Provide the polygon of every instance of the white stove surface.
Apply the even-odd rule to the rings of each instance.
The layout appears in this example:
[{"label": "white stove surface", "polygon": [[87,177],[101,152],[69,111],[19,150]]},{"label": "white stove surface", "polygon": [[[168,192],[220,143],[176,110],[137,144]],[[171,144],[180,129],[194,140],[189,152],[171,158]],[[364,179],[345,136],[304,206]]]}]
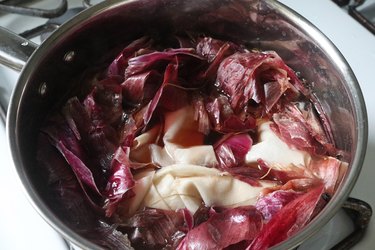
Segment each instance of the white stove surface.
[{"label": "white stove surface", "polygon": [[[373,76],[375,57],[375,37],[356,22],[345,12],[329,0],[302,1],[298,0],[279,0],[296,11],[316,25],[339,49],[351,66],[359,82],[364,95],[367,107],[369,123],[369,137],[367,153],[361,174],[350,196],[367,201],[371,206],[375,207],[374,179],[375,175],[375,99],[373,95],[375,91],[375,85]],[[0,207],[0,249],[5,250],[38,249],[42,250],[57,249],[68,249],[64,241],[37,213],[28,202],[15,173],[7,144],[4,127],[0,122],[0,196],[2,200]],[[300,249],[328,249],[332,246],[325,236],[329,234],[328,239],[340,239],[338,231],[350,232],[351,226],[342,211],[336,217],[321,230],[321,234],[304,243]],[[0,25],[8,28],[16,32],[24,31],[44,22],[43,20],[27,18],[20,23],[17,14],[10,17],[0,16]],[[359,250],[373,249],[375,245],[375,238],[371,236],[375,233],[375,219],[373,219],[363,240],[352,249]],[[10,86],[16,82],[19,74],[0,66],[0,86]],[[0,101],[8,98],[11,87],[0,89]],[[70,7],[81,6],[82,1],[76,0],[69,0]]]}]

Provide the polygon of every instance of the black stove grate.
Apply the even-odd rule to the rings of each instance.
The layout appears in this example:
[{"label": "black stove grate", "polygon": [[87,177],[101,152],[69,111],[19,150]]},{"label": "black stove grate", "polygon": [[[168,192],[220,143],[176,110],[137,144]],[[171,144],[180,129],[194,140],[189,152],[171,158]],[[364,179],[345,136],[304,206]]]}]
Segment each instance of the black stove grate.
[{"label": "black stove grate", "polygon": [[[82,7],[70,8],[68,10],[68,0],[61,0],[55,8],[49,9],[42,9],[31,7],[26,7],[25,4],[30,3],[36,2],[42,0],[0,0],[0,13],[3,12],[22,15],[29,16],[39,17],[48,19],[46,23],[21,33],[19,35],[25,38],[30,40],[36,37],[40,37],[42,43],[55,29],[56,29],[62,24],[84,9],[89,7],[95,4],[90,0],[82,0]],[[93,1],[96,3],[101,1]]]},{"label": "black stove grate", "polygon": [[361,24],[368,30],[373,34],[375,35],[375,23],[369,19],[366,15],[364,15],[362,11],[358,10],[365,2],[367,0],[351,0],[353,1],[347,0],[333,0],[331,1],[335,2],[338,6],[347,8],[349,15],[351,16]]},{"label": "black stove grate", "polygon": [[365,234],[371,218],[372,214],[372,210],[371,206],[367,203],[361,200],[354,198],[349,197],[346,201],[342,206],[344,210],[352,220],[354,227],[354,231],[345,238],[340,242],[333,247],[332,250],[346,250],[350,249],[355,245],[362,239]]},{"label": "black stove grate", "polygon": [[67,0],[60,0],[60,1],[55,8],[49,9],[44,9],[29,7],[26,6],[25,3],[29,3],[34,1],[20,0],[10,0],[6,1],[2,0],[4,1],[0,1],[0,11],[4,12],[17,14],[31,16],[47,18],[54,18],[59,16],[65,13],[68,7]]}]

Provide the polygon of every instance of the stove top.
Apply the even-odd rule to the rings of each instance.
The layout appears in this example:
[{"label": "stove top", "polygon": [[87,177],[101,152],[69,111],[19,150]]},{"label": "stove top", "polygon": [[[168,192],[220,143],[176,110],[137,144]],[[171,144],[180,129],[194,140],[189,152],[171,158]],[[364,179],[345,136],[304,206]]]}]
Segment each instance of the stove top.
[{"label": "stove top", "polygon": [[368,30],[375,35],[375,1],[357,0],[352,1],[348,0],[334,0],[332,1],[347,10],[349,15],[351,16],[360,23]]},{"label": "stove top", "polygon": [[[375,207],[375,193],[370,191],[375,173],[373,166],[375,162],[375,131],[370,128],[375,128],[375,99],[371,96],[375,91],[375,86],[372,79],[373,63],[375,59],[375,36],[355,20],[348,13],[348,5],[338,6],[330,0],[302,1],[295,0],[279,0],[283,3],[295,10],[309,20],[316,26],[337,46],[352,68],[359,82],[364,95],[368,111],[369,127],[369,137],[367,153],[361,174],[350,196],[367,201],[371,206]],[[0,210],[0,249],[69,249],[65,242],[37,213],[27,201],[12,165],[11,159],[7,145],[4,126],[0,123],[0,158],[3,165],[0,169],[0,196],[3,200]],[[338,242],[353,231],[354,225],[344,210],[340,210],[336,216],[314,236],[302,244],[298,249],[330,249]],[[47,19],[29,16],[24,17],[17,14],[5,14],[0,11],[0,25],[18,33],[28,34],[37,27],[45,23]],[[0,65],[0,103],[4,106],[7,102],[14,84],[17,80],[19,74]],[[37,0],[32,0],[32,6],[45,9],[53,9],[59,7],[65,1],[69,9],[99,2],[86,0],[51,0],[47,1]],[[364,238],[352,248],[357,250],[372,249],[375,244],[375,239],[371,237],[375,230],[375,222],[372,221]],[[355,7],[371,20],[371,15],[375,16],[375,0],[367,0],[365,4]],[[0,0],[0,2],[23,2],[20,0]],[[40,37],[32,38],[35,43],[40,43]],[[356,4],[363,1],[343,1]]]}]

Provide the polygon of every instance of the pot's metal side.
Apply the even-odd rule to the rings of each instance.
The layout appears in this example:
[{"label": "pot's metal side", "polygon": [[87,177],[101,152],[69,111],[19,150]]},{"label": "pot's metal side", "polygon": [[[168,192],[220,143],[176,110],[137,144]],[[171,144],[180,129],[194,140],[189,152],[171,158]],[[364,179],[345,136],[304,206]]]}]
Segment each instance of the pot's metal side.
[{"label": "pot's metal side", "polygon": [[[277,245],[272,249],[293,249],[315,233],[335,215],[349,195],[360,173],[366,152],[368,133],[368,126],[366,109],[364,99],[358,82],[352,70],[343,56],[330,40],[315,27],[297,13],[277,1],[261,1],[262,5],[259,14],[261,19],[260,26],[263,26],[259,39],[261,48],[268,48],[277,50],[292,68],[298,71],[307,81],[319,103],[323,108],[332,127],[335,142],[338,148],[343,150],[342,159],[349,163],[348,171],[333,197],[323,210],[304,228],[296,235]],[[279,25],[274,32],[264,32],[277,24]],[[275,33],[280,33],[276,40]]]},{"label": "pot's metal side", "polygon": [[[63,25],[57,30],[33,53],[25,53],[25,56],[20,60],[15,57],[9,61],[16,61],[14,69],[19,70],[23,68],[17,84],[12,94],[8,110],[7,123],[6,129],[12,157],[20,182],[29,201],[42,218],[59,233],[62,237],[68,241],[72,249],[87,249],[98,250],[105,249],[83,237],[65,224],[63,219],[59,218],[50,208],[39,192],[36,191],[35,182],[30,176],[29,172],[31,155],[25,156],[21,149],[31,145],[35,146],[35,142],[30,141],[36,138],[23,138],[25,126],[21,126],[20,115],[26,112],[21,109],[25,106],[32,106],[36,102],[35,98],[40,98],[43,103],[44,94],[48,95],[49,90],[42,86],[48,87],[43,80],[42,76],[38,82],[32,81],[36,74],[41,73],[35,69],[44,70],[39,68],[49,58],[54,56],[54,50],[63,38],[83,28],[81,24],[97,15],[101,12],[116,8],[116,4],[126,5],[125,1],[117,0],[119,1],[106,1],[90,8],[83,12],[77,17],[72,19]],[[36,108],[33,113],[28,114],[28,120],[33,120],[32,116],[46,111]],[[62,64],[50,65],[57,68],[61,66],[66,67],[63,57],[58,59]],[[30,92],[36,97],[27,105],[29,98],[24,96]],[[35,126],[31,124],[29,130],[35,130]],[[15,35],[10,39],[21,39]],[[29,45],[34,46],[30,42]],[[26,42],[25,39],[22,43]]]}]

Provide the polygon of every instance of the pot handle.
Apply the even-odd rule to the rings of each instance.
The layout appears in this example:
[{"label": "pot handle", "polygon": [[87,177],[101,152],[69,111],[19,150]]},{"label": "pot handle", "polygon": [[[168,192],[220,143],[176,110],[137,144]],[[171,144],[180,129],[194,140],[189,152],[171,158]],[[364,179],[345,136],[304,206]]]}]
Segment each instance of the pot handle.
[{"label": "pot handle", "polygon": [[38,46],[37,44],[19,36],[16,34],[0,26],[0,63],[8,67],[17,71],[21,71],[28,59]]},{"label": "pot handle", "polygon": [[[20,72],[32,54],[36,49],[38,45],[2,27],[0,27],[0,64],[1,64],[16,71]],[[8,103],[0,103],[0,119],[5,125],[6,115],[6,108],[8,105]],[[9,89],[9,86],[2,86],[0,80],[0,89],[5,88],[3,92],[9,95],[12,91],[12,89]]]},{"label": "pot handle", "polygon": [[2,105],[0,102],[0,119],[4,125],[6,122],[6,113],[5,109]]}]

